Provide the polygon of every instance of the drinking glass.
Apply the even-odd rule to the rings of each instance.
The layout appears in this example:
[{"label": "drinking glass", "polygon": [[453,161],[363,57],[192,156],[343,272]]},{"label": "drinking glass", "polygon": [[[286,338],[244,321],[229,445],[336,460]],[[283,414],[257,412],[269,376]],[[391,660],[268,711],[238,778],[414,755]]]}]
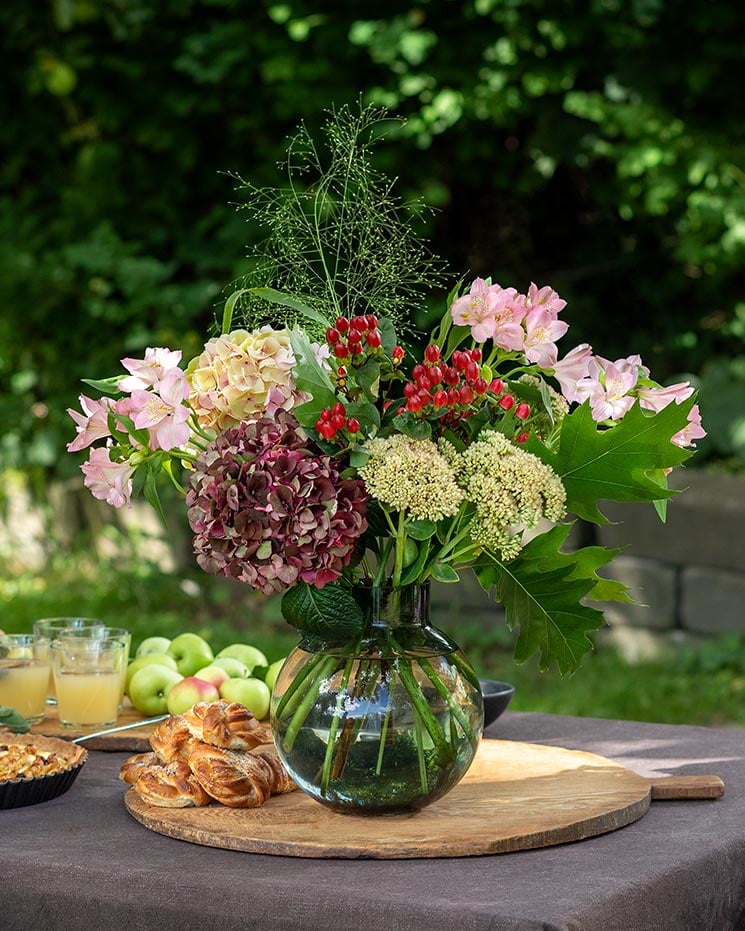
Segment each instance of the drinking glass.
[{"label": "drinking glass", "polygon": [[125,647],[121,639],[114,638],[67,636],[62,632],[50,645],[57,700],[57,709],[60,722],[63,726],[81,728],[113,726],[116,722],[118,708]]},{"label": "drinking glass", "polygon": [[[49,617],[35,620],[33,624],[33,631],[35,636],[46,639],[49,643],[55,639],[62,629],[79,628],[90,625],[106,624],[105,622],[95,618],[85,617]],[[56,696],[51,661],[51,655],[47,655],[50,669],[47,697],[47,704],[56,705]]]},{"label": "drinking glass", "polygon": [[84,626],[78,626],[60,631],[59,636],[84,638],[89,639],[102,638],[106,639],[111,638],[121,640],[125,648],[123,666],[120,686],[119,705],[119,711],[122,711],[127,665],[128,665],[131,645],[131,632],[123,628],[106,626],[103,622],[93,622]]},{"label": "drinking glass", "polygon": [[50,671],[48,641],[30,634],[0,635],[0,705],[11,707],[18,711],[30,724],[38,723],[44,719],[46,707],[46,698]]}]

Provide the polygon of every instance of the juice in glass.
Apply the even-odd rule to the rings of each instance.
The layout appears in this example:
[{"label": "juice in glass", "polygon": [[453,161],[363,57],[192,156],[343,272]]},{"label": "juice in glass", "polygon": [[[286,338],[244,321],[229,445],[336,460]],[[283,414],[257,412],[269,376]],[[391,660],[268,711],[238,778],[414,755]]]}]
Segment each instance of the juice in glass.
[{"label": "juice in glass", "polygon": [[[94,618],[84,617],[64,617],[38,618],[33,624],[34,635],[38,638],[43,638],[50,642],[55,639],[61,631],[73,628],[78,629],[86,626],[99,625],[104,625],[105,622]],[[47,704],[56,704],[56,699],[53,672],[51,662],[51,657],[48,657],[50,667],[47,700]]]},{"label": "juice in glass", "polygon": [[61,724],[68,727],[109,726],[116,722],[118,708],[125,647],[119,639],[68,637],[62,633],[51,645],[58,715]]},{"label": "juice in glass", "polygon": [[30,723],[39,723],[45,717],[47,690],[50,666],[47,658],[46,662],[43,644],[30,635],[2,635],[0,639],[0,705],[14,708]]}]

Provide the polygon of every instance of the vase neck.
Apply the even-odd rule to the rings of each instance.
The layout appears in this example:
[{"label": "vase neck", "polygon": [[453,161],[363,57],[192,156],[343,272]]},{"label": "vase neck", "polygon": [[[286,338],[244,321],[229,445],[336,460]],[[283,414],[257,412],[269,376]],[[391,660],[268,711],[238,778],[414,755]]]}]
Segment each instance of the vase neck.
[{"label": "vase neck", "polygon": [[362,609],[366,624],[375,627],[424,626],[430,623],[430,587],[428,583],[398,587],[390,585],[363,587],[359,586],[353,590],[354,597]]}]

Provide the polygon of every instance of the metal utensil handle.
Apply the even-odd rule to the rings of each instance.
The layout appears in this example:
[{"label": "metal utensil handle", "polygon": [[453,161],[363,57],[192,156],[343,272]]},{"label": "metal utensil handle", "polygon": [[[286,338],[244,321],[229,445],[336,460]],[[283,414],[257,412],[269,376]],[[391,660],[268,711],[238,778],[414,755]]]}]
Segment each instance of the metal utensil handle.
[{"label": "metal utensil handle", "polygon": [[164,720],[170,716],[167,714],[127,724],[105,729],[100,731],[74,738],[71,742],[76,743],[106,735],[144,726],[157,723]]}]

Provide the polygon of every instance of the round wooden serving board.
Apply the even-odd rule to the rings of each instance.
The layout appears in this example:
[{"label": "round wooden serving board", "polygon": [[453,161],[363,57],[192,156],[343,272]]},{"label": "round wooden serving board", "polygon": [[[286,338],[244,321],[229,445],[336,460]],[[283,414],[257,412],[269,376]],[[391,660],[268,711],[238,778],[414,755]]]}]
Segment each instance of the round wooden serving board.
[{"label": "round wooden serving board", "polygon": [[147,805],[131,788],[125,796],[125,805],[133,817],[154,832],[201,845],[266,854],[321,858],[401,858],[466,856],[501,853],[574,841],[617,829],[639,819],[647,810],[653,797],[715,797],[722,794],[724,784],[716,777],[677,777],[653,782],[603,757],[586,752],[501,740],[484,740],[470,769],[460,784],[444,798],[417,813],[367,817],[337,814],[299,791],[271,798],[261,809],[232,809],[220,805],[183,809],[167,809]]}]

